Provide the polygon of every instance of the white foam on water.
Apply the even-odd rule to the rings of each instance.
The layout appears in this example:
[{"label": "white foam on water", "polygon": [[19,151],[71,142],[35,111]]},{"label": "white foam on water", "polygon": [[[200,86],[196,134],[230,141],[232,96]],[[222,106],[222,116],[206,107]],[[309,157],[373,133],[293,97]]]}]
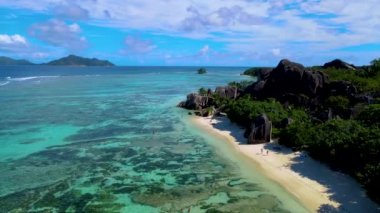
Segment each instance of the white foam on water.
[{"label": "white foam on water", "polygon": [[7,82],[2,82],[1,81],[0,86],[4,86],[10,83],[9,81],[5,81]]},{"label": "white foam on water", "polygon": [[6,79],[9,81],[24,81],[40,78],[56,78],[61,76],[31,76],[29,77],[23,77],[17,78],[7,77]]}]

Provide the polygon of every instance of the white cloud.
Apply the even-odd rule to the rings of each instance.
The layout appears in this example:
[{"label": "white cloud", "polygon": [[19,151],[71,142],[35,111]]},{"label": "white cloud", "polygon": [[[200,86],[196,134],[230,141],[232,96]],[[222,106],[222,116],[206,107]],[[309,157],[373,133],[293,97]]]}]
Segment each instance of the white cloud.
[{"label": "white cloud", "polygon": [[278,48],[273,48],[271,51],[271,53],[275,56],[280,56],[281,52],[282,51]]},{"label": "white cloud", "polygon": [[0,34],[0,51],[9,52],[21,52],[28,48],[28,43],[25,37],[22,36],[18,34],[11,35],[5,34]]},{"label": "white cloud", "polygon": [[127,36],[125,40],[125,49],[122,50],[122,53],[127,54],[145,54],[150,52],[154,50],[157,46],[153,44],[150,40],[144,40],[140,38],[131,36]]},{"label": "white cloud", "polygon": [[10,35],[4,34],[0,34],[0,45],[25,45],[27,44],[26,39],[22,36],[18,34]]},{"label": "white cloud", "polygon": [[[293,57],[314,56],[345,47],[369,43],[380,43],[380,5],[378,0],[367,0],[363,1],[351,0],[235,0],[228,1],[224,0],[160,0],[155,1],[147,0],[130,0],[126,3],[115,0],[85,0],[72,2],[65,0],[48,0],[32,1],[26,0],[10,1],[0,0],[0,6],[9,7],[19,7],[50,13],[56,8],[61,8],[64,13],[59,16],[68,19],[81,19],[90,24],[127,30],[149,31],[150,33],[161,34],[198,39],[205,39],[226,44],[228,50],[232,53],[239,53],[244,54],[244,58],[251,57],[261,57],[264,51],[269,55],[277,55],[272,50],[277,48],[281,50],[279,55]],[[125,42],[132,51],[143,53],[154,49],[155,45],[138,41],[134,44]],[[72,25],[66,29],[68,34],[76,36],[66,36],[75,41],[81,40],[79,26]],[[48,38],[47,32],[41,40],[56,45],[67,46],[62,38],[58,39]]]},{"label": "white cloud", "polygon": [[37,59],[44,58],[45,58],[49,56],[49,54],[45,52],[35,52],[33,53],[32,54],[33,59],[34,58],[39,58]]},{"label": "white cloud", "polygon": [[54,53],[50,52],[45,48],[38,46],[36,46],[29,42],[28,41],[24,36],[18,34],[10,35],[4,34],[0,34],[0,52],[4,52],[11,57],[19,58],[40,59],[48,57],[52,55],[54,55]]},{"label": "white cloud", "polygon": [[53,14],[58,17],[63,19],[74,20],[85,20],[89,18],[89,12],[81,7],[75,3],[65,3],[63,4],[59,4],[54,6],[52,10]]},{"label": "white cloud", "polygon": [[87,43],[86,38],[80,35],[81,30],[79,25],[75,23],[73,24],[67,24],[60,20],[52,19],[46,22],[39,23],[32,25],[29,31],[31,36],[33,36],[43,41],[55,46],[62,47],[72,50],[78,50],[83,49],[87,47]]},{"label": "white cloud", "polygon": [[210,49],[208,45],[206,45],[202,47],[199,52],[200,55],[204,55],[209,54],[207,53],[211,50]]}]

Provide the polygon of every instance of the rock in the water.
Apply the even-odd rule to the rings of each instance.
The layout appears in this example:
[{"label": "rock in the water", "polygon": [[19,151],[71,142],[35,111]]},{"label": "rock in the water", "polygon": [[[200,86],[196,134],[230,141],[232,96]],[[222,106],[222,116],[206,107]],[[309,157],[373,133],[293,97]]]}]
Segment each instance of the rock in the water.
[{"label": "rock in the water", "polygon": [[199,74],[203,74],[207,73],[206,69],[205,68],[202,68],[198,69],[197,73]]},{"label": "rock in the water", "polygon": [[356,70],[355,66],[351,64],[349,64],[339,59],[336,59],[332,61],[324,64],[323,67],[325,69],[329,68],[342,69],[347,69]]},{"label": "rock in the water", "polygon": [[207,96],[202,96],[195,93],[192,93],[188,95],[186,101],[181,102],[176,106],[192,110],[196,110],[204,108],[210,106],[208,105],[212,103],[212,98]]},{"label": "rock in the water", "polygon": [[221,97],[230,99],[234,99],[238,97],[239,96],[241,92],[237,87],[229,86],[224,86],[226,87],[221,86],[219,87],[217,87],[215,91],[215,94],[217,94]]},{"label": "rock in the water", "polygon": [[261,143],[270,142],[271,138],[272,127],[272,123],[265,114],[261,114],[263,115],[258,116],[252,124],[249,130],[248,137],[248,144],[257,144]]}]

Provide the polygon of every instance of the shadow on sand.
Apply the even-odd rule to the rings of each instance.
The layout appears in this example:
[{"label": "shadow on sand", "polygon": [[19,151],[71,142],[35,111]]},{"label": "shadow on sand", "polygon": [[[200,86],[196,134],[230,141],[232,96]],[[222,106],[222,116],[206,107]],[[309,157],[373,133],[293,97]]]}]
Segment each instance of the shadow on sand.
[{"label": "shadow on sand", "polygon": [[[338,172],[333,171],[327,166],[312,158],[304,152],[299,152],[292,160],[292,164],[290,165],[290,169],[302,176],[315,181],[323,185],[327,188],[327,193],[330,194],[329,198],[334,201],[341,204],[338,208],[326,204],[321,206],[317,211],[322,213],[349,212],[380,212],[380,208],[367,197],[364,189],[352,178],[348,175]],[[275,143],[264,144],[264,148],[276,153],[289,154],[294,152],[290,149]],[[318,169],[311,169],[316,168]]]},{"label": "shadow on sand", "polygon": [[[363,212],[367,213],[374,212],[380,212],[380,207],[370,200],[367,196],[365,192],[355,180],[349,176],[341,173],[332,171],[329,167],[311,158],[304,152],[300,152],[292,159],[293,161],[289,168],[301,176],[315,181],[323,185],[327,188],[327,191],[330,195],[330,199],[341,204],[338,208],[326,204],[319,207],[318,212],[323,213],[350,212]],[[212,120],[217,121],[212,124],[214,128],[224,131],[230,132],[231,136],[235,137],[239,144],[240,145],[248,145],[243,135],[244,133],[244,129],[232,123],[227,117],[216,117]],[[285,155],[293,153],[292,150],[277,143],[267,143],[263,147],[271,152]]]}]

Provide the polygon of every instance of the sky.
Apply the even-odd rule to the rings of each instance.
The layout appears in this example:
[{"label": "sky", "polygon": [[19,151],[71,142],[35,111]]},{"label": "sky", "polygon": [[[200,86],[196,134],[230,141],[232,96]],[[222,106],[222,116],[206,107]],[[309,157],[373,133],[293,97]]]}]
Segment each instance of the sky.
[{"label": "sky", "polygon": [[319,65],[336,58],[358,65],[369,64],[371,60],[380,57],[380,5],[379,0],[207,0],[0,0],[0,55],[19,59],[23,58],[37,63],[44,62],[72,54],[109,60],[117,65],[172,66],[200,65],[209,66],[275,66],[279,60],[286,58],[307,65]]}]

